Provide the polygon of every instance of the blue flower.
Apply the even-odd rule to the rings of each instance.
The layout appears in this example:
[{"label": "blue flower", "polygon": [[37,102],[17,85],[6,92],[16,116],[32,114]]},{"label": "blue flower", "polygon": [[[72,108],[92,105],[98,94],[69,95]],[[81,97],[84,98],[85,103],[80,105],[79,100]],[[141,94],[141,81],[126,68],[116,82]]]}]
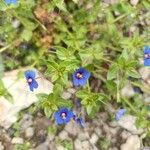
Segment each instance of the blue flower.
[{"label": "blue flower", "polygon": [[117,110],[116,115],[116,119],[118,122],[125,113],[126,111],[126,109],[119,109],[120,110]]},{"label": "blue flower", "polygon": [[25,73],[25,76],[29,86],[30,90],[33,91],[34,89],[35,87],[35,89],[38,88],[38,84],[35,77],[36,76],[35,72],[31,70],[27,70]]},{"label": "blue flower", "polygon": [[54,113],[54,117],[57,124],[59,125],[60,124],[64,124],[68,123],[72,118],[73,120],[74,114],[71,110],[70,110],[67,108],[60,108],[59,110]]},{"label": "blue flower", "polygon": [[8,4],[16,4],[17,2],[17,0],[5,0],[5,3]]},{"label": "blue flower", "polygon": [[144,49],[144,66],[150,66],[150,46],[145,46]]},{"label": "blue flower", "polygon": [[84,121],[82,117],[80,117],[76,119],[77,124],[81,125],[79,126],[83,128],[84,126]]},{"label": "blue flower", "polygon": [[82,68],[80,68],[73,73],[73,84],[76,86],[84,86],[89,78],[90,77],[90,73],[88,71],[81,67]]}]

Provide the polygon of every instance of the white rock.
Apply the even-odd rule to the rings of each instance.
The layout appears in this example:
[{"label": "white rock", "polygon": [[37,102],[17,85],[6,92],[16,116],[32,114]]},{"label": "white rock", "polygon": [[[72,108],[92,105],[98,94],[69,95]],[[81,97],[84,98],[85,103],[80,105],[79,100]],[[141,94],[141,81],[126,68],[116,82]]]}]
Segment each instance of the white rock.
[{"label": "white rock", "polygon": [[2,142],[0,142],[0,150],[4,150],[4,145],[3,147]]},{"label": "white rock", "polygon": [[150,103],[150,97],[148,97],[144,99],[145,104],[146,103]]},{"label": "white rock", "polygon": [[137,135],[133,135],[131,136],[127,139],[126,143],[121,145],[121,150],[139,150],[140,148],[140,140],[138,136]]},{"label": "white rock", "polygon": [[150,76],[150,71],[148,67],[142,67],[144,68],[140,68],[139,71],[140,74],[143,80],[145,80],[149,78]]},{"label": "white rock", "polygon": [[76,91],[77,90],[73,88],[69,88],[67,91],[72,94],[74,94]]},{"label": "white rock", "polygon": [[100,127],[96,127],[94,131],[95,131],[96,134],[100,137],[104,136],[102,134],[102,129],[101,131]]},{"label": "white rock", "polygon": [[118,148],[114,147],[113,148],[109,148],[109,150],[118,150]]},{"label": "white rock", "polygon": [[23,144],[24,142],[24,140],[22,138],[18,137],[14,137],[11,142],[13,143],[11,144]]},{"label": "white rock", "polygon": [[[38,101],[37,100],[36,94],[41,93],[47,93],[47,94],[52,92],[53,85],[47,80],[42,78],[38,78],[37,81],[39,85],[39,86],[34,92],[30,91],[25,79],[25,78],[17,80],[17,75],[19,71],[20,70],[15,70],[7,73],[5,73],[5,75],[2,79],[6,88],[7,88],[9,93],[12,95],[14,102],[12,103],[8,101],[3,97],[0,97],[0,126],[2,126],[6,129],[10,127],[17,119],[17,114],[19,111],[28,107],[32,104]],[[42,76],[38,73],[37,72],[37,77],[41,77]]]},{"label": "white rock", "polygon": [[82,144],[80,140],[78,139],[77,138],[74,142],[75,149],[78,150],[82,150]]},{"label": "white rock", "polygon": [[114,136],[118,133],[119,127],[113,128],[110,127],[109,129],[111,134]]},{"label": "white rock", "polygon": [[34,128],[32,127],[30,127],[26,129],[25,134],[26,137],[29,138],[33,137],[34,133]]},{"label": "white rock", "polygon": [[44,143],[40,144],[39,146],[37,146],[35,150],[49,150],[48,146]]},{"label": "white rock", "polygon": [[24,114],[23,118],[21,120],[21,130],[24,131],[29,127],[33,125],[33,116],[28,114]]},{"label": "white rock", "polygon": [[50,143],[49,141],[48,147],[49,145],[49,150],[58,150],[56,148],[56,144],[55,146],[56,142],[51,141]]},{"label": "white rock", "polygon": [[131,137],[131,133],[125,130],[121,133],[121,137],[124,139],[127,139],[130,135]]},{"label": "white rock", "polygon": [[65,130],[70,134],[73,136],[77,136],[77,134],[81,132],[79,125],[74,122],[75,121],[71,121],[68,123],[67,124],[65,127]]},{"label": "white rock", "polygon": [[82,149],[89,150],[91,150],[91,147],[89,141],[83,141],[82,144]]},{"label": "white rock", "polygon": [[69,138],[68,136],[68,132],[67,132],[64,130],[59,133],[59,137],[61,140],[65,140]]},{"label": "white rock", "polygon": [[132,86],[129,84],[127,84],[121,91],[122,96],[124,96],[130,98],[130,97],[134,96],[135,93]]},{"label": "white rock", "polygon": [[93,133],[90,139],[90,141],[92,144],[96,144],[99,138],[98,138],[97,134]]},{"label": "white rock", "polygon": [[14,28],[18,28],[20,25],[20,21],[16,20],[15,19],[12,23],[12,25]]},{"label": "white rock", "polygon": [[139,0],[130,0],[131,5],[136,6],[138,4]]},{"label": "white rock", "polygon": [[48,143],[50,142],[48,141],[53,141],[55,137],[55,135],[53,134],[48,134],[47,139]]},{"label": "white rock", "polygon": [[144,148],[140,150],[150,150],[150,147],[142,147]]},{"label": "white rock", "polygon": [[109,121],[109,126],[113,127],[117,127],[118,125],[116,121],[111,121],[110,123]]},{"label": "white rock", "polygon": [[114,4],[118,2],[118,0],[104,0],[104,3],[110,4]]},{"label": "white rock", "polygon": [[94,144],[92,147],[92,150],[99,150],[99,148],[97,148]]},{"label": "white rock", "polygon": [[82,141],[89,139],[90,139],[89,133],[87,132],[81,132],[78,134],[78,138],[81,142]]},{"label": "white rock", "polygon": [[70,99],[72,94],[68,92],[63,92],[62,97],[62,98],[66,99]]},{"label": "white rock", "polygon": [[141,134],[143,131],[143,129],[137,129],[136,125],[135,127],[136,117],[135,116],[129,115],[124,115],[126,116],[122,116],[120,120],[118,122],[119,125],[123,128],[133,133],[134,134]]},{"label": "white rock", "polygon": [[58,147],[57,145],[57,150],[67,150],[67,149],[60,145]]}]

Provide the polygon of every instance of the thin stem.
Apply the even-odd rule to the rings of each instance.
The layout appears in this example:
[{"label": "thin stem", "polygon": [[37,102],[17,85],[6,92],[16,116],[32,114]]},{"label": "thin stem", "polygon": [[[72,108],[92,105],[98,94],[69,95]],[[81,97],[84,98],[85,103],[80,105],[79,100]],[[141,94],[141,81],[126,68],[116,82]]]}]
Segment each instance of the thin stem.
[{"label": "thin stem", "polygon": [[128,100],[123,98],[124,102],[137,114],[137,110],[135,108]]},{"label": "thin stem", "polygon": [[36,18],[34,18],[35,21],[46,31],[47,31],[47,28]]},{"label": "thin stem", "polygon": [[119,88],[120,82],[119,77],[119,73],[117,73],[117,102],[120,102],[120,95]]},{"label": "thin stem", "polygon": [[87,88],[90,93],[91,91],[89,81],[88,79],[87,84]]},{"label": "thin stem", "polygon": [[105,58],[100,58],[103,60],[108,62],[112,63],[114,62]]},{"label": "thin stem", "polygon": [[113,22],[114,23],[127,16],[129,14],[127,13],[124,14],[116,18]]},{"label": "thin stem", "polygon": [[13,45],[11,44],[8,45],[0,49],[0,53],[1,53],[6,50]]}]

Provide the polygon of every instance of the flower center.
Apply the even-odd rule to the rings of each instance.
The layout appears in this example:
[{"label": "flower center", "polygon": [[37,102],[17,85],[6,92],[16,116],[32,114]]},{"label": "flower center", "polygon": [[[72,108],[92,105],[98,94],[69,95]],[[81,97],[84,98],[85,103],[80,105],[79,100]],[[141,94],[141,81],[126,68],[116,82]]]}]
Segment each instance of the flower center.
[{"label": "flower center", "polygon": [[150,58],[150,54],[147,54],[147,52],[144,56],[145,60],[146,59]]},{"label": "flower center", "polygon": [[65,112],[61,113],[61,115],[62,119],[66,119],[66,115],[67,116]]},{"label": "flower center", "polygon": [[77,79],[78,78],[79,79],[83,78],[83,74],[79,72],[76,74]]},{"label": "flower center", "polygon": [[33,82],[32,81],[32,78],[30,78],[26,81],[29,83]]}]

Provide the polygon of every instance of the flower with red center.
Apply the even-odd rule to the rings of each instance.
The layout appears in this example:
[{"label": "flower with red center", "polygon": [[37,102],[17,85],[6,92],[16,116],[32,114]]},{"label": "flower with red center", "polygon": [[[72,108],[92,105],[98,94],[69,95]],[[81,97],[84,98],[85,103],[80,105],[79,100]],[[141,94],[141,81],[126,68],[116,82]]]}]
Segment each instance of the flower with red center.
[{"label": "flower with red center", "polygon": [[68,123],[72,118],[73,120],[74,114],[71,110],[70,110],[67,108],[60,108],[59,110],[54,113],[54,117],[57,124],[59,125],[60,124],[64,124]]},{"label": "flower with red center", "polygon": [[76,86],[84,86],[89,78],[90,76],[90,72],[89,72],[83,68],[82,67],[80,68],[73,73],[73,84]]},{"label": "flower with red center", "polygon": [[28,84],[31,91],[35,90],[33,89],[36,88],[34,89],[38,88],[38,84],[35,77],[36,76],[35,72],[31,70],[27,70],[25,73],[26,80]]}]

